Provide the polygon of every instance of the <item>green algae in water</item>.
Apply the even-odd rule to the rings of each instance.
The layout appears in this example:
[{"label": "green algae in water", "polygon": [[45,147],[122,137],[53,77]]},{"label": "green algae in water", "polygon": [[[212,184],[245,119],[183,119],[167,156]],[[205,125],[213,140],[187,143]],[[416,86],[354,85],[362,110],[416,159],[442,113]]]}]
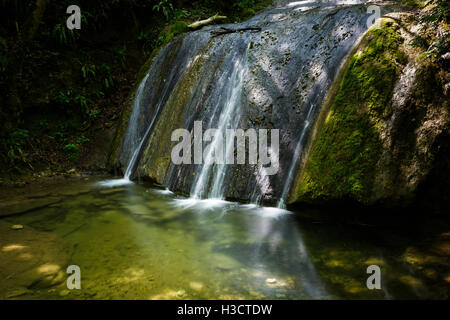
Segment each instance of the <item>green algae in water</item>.
[{"label": "green algae in water", "polygon": [[[19,298],[45,299],[260,299],[398,298],[419,298],[425,284],[412,275],[396,258],[401,255],[401,250],[379,247],[365,240],[363,235],[342,227],[318,225],[300,226],[292,214],[273,208],[265,208],[213,200],[197,201],[177,197],[169,192],[146,185],[132,184],[116,188],[91,187],[90,192],[65,196],[58,204],[7,219],[11,223],[20,224],[61,236],[70,246],[70,263],[81,267],[81,290],[67,290],[64,282],[54,288],[34,289]],[[383,270],[383,290],[368,290],[365,285],[367,267],[371,264],[379,264]],[[92,186],[94,182],[83,182]]]}]

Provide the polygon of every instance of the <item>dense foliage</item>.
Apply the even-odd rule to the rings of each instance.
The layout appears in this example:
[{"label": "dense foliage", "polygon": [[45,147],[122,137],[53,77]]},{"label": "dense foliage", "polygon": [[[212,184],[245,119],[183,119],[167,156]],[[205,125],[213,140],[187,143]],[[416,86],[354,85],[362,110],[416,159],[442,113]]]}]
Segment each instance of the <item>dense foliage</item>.
[{"label": "dense foliage", "polygon": [[[6,174],[21,173],[24,168],[57,171],[83,164],[83,155],[88,155],[96,148],[95,141],[98,134],[113,127],[121,112],[123,104],[133,87],[136,74],[154,49],[168,42],[176,35],[185,31],[188,23],[208,17],[218,12],[229,17],[228,22],[238,21],[247,18],[272,1],[242,0],[219,1],[215,0],[191,1],[175,0],[115,0],[111,1],[89,0],[70,1],[66,0],[54,1],[43,0],[23,1],[0,1],[0,120],[3,125],[0,129],[0,162],[3,172],[0,178]],[[81,8],[81,30],[70,30],[66,27],[67,7],[74,4]]]}]

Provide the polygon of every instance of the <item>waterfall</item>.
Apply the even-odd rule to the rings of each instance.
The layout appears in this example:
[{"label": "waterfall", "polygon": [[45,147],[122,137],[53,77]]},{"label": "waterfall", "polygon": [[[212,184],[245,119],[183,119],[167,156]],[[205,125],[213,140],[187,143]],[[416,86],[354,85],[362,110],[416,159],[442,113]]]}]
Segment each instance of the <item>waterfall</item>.
[{"label": "waterfall", "polygon": [[[299,1],[268,10],[244,22],[236,24],[206,26],[199,30],[180,35],[162,49],[154,58],[148,74],[137,90],[129,125],[116,164],[126,168],[124,179],[130,179],[137,168],[140,174],[165,186],[173,191],[188,194],[193,198],[237,199],[246,202],[268,203],[284,207],[300,170],[304,149],[318,113],[342,63],[367,30],[367,20],[370,15],[365,7],[350,0],[342,1]],[[280,134],[279,155],[279,171],[273,175],[266,175],[262,165],[210,163],[217,156],[214,151],[222,138],[226,137],[226,129],[251,129],[257,130],[263,129],[278,129]],[[174,130],[181,128],[195,133],[195,124],[199,120],[205,130],[216,129],[217,136],[211,136],[202,155],[203,164],[193,163],[174,164],[171,160],[172,143],[171,135]],[[233,141],[226,141],[222,155],[233,148],[228,148]],[[223,34],[223,27],[232,32]]]},{"label": "waterfall", "polygon": [[315,108],[315,104],[311,104],[307,115],[304,122],[303,128],[297,143],[291,163],[288,172],[286,181],[284,185],[280,200],[279,199],[278,206],[280,208],[285,208],[285,202],[287,198],[295,172],[303,150],[305,139],[306,134],[310,125],[313,121],[313,117]]},{"label": "waterfall", "polygon": [[[225,162],[226,154],[220,159],[220,163],[210,164],[216,156],[214,153],[218,146],[223,147],[221,137],[226,137],[226,129],[231,128],[237,128],[239,121],[241,108],[240,107],[240,100],[242,95],[242,91],[244,74],[246,69],[241,57],[234,57],[234,68],[230,77],[227,79],[228,83],[226,92],[224,94],[225,98],[225,102],[219,117],[217,132],[221,138],[215,136],[208,147],[207,153],[204,162],[196,179],[193,184],[193,190],[190,195],[195,198],[207,197],[223,199],[223,183],[226,173],[227,165]],[[225,152],[231,151],[230,147],[235,141],[226,141],[226,147]],[[210,180],[212,179],[208,194],[207,192]],[[247,55],[243,55],[244,59]],[[216,104],[216,110],[218,105]]]},{"label": "waterfall", "polygon": [[136,163],[138,157],[139,151],[142,147],[142,144],[144,140],[143,137],[139,137],[138,130],[138,120],[141,109],[142,96],[143,96],[145,85],[149,76],[148,72],[139,85],[134,98],[133,103],[133,108],[131,116],[129,122],[126,135],[124,140],[124,144],[130,144],[132,149],[134,149],[132,156],[128,162],[124,176],[124,179],[130,180],[131,175]]}]

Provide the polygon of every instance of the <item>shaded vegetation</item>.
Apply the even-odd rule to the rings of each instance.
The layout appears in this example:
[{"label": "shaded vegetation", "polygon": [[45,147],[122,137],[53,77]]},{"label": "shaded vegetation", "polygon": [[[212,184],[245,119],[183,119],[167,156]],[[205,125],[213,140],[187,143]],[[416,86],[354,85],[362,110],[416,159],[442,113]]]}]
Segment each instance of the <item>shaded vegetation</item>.
[{"label": "shaded vegetation", "polygon": [[428,0],[426,4],[428,6],[432,6],[432,8],[429,14],[427,14],[425,19],[428,21],[436,21],[448,23],[450,22],[450,2],[447,0]]},{"label": "shaded vegetation", "polygon": [[14,1],[1,1],[0,7],[0,120],[3,124],[0,130],[0,162],[2,169],[1,176],[7,179],[34,170],[64,171],[74,166],[83,167],[86,159],[98,148],[97,136],[114,129],[126,100],[132,89],[139,69],[157,48],[167,43],[177,35],[187,30],[187,24],[210,16],[218,12],[229,17],[228,22],[240,21],[269,5],[272,1],[262,0],[221,1],[209,0],[200,1],[140,0],[92,1],[81,0],[76,3],[81,9],[81,30],[70,30],[66,27],[67,7],[75,3],[66,0],[60,1],[35,0],[26,2]]},{"label": "shaded vegetation", "polygon": [[[436,29],[443,26],[443,31],[432,37],[433,38],[416,35],[410,45],[424,49],[425,51],[422,55],[434,62],[438,62],[440,56],[450,51],[450,28],[448,25],[450,17],[450,4],[448,0],[430,0],[426,1],[404,0],[403,2],[410,6],[424,8],[424,10],[417,15],[414,20],[419,23],[425,23],[427,28]],[[414,6],[411,2],[415,2]]]}]

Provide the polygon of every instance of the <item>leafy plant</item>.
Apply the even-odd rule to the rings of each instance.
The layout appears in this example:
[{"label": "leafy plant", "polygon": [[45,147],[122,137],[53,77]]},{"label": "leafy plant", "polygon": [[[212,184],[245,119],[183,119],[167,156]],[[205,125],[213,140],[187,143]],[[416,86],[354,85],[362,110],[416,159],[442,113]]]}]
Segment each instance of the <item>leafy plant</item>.
[{"label": "leafy plant", "polygon": [[416,35],[410,42],[409,45],[412,45],[410,46],[426,49],[428,46],[428,41],[424,38],[420,36]]},{"label": "leafy plant", "polygon": [[182,19],[187,18],[192,14],[188,11],[183,9],[175,9],[173,14],[175,19]]},{"label": "leafy plant", "polygon": [[61,90],[56,98],[56,102],[57,101],[61,103],[65,103],[67,104],[71,102],[71,91],[69,90],[65,92],[62,91]]},{"label": "leafy plant", "polygon": [[84,96],[80,95],[79,95],[75,97],[75,101],[78,102],[81,108],[82,113],[86,113],[88,109],[88,104],[87,100]]},{"label": "leafy plant", "polygon": [[89,111],[89,117],[94,119],[98,117],[97,116],[101,113],[100,111],[96,109],[93,109]]},{"label": "leafy plant", "polygon": [[58,43],[62,45],[67,45],[73,43],[79,37],[77,32],[76,34],[74,30],[72,30],[68,29],[65,25],[60,24],[56,24],[53,29],[52,31],[52,35],[57,42]]},{"label": "leafy plant", "polygon": [[62,130],[58,130],[60,131],[55,132],[55,136],[57,140],[61,143],[65,143],[67,140],[65,132]]},{"label": "leafy plant", "polygon": [[151,33],[147,31],[141,30],[137,37],[137,39],[140,41],[146,41],[151,38]]},{"label": "leafy plant", "polygon": [[24,146],[29,143],[28,138],[29,140],[29,131],[24,129],[17,129],[9,135],[9,137],[5,139],[3,138],[1,142],[6,147],[7,151],[7,157],[12,165],[17,161],[20,161],[24,163],[29,163],[23,151]]},{"label": "leafy plant", "polygon": [[113,87],[114,83],[111,77],[107,78],[105,78],[104,81],[105,88],[108,89],[112,87]]},{"label": "leafy plant", "polygon": [[8,47],[6,42],[1,36],[0,39],[0,71],[3,72],[5,71],[6,64],[7,58]]},{"label": "leafy plant", "polygon": [[26,140],[29,136],[29,131],[24,129],[18,129],[12,133],[11,136],[13,139],[17,141],[22,140]]},{"label": "leafy plant", "polygon": [[81,145],[82,144],[90,141],[90,139],[85,137],[83,134],[82,136],[77,139],[77,144]]},{"label": "leafy plant", "polygon": [[153,6],[153,11],[162,12],[166,19],[167,20],[169,20],[171,15],[173,14],[174,8],[172,4],[169,0],[161,0],[159,3]]},{"label": "leafy plant", "polygon": [[436,58],[450,51],[450,32],[445,32],[443,36],[436,39],[428,48],[426,52],[426,55],[434,61]]},{"label": "leafy plant", "polygon": [[[124,68],[126,67],[127,49],[125,45],[120,49],[116,50],[116,55],[117,55],[122,66],[122,68]],[[108,70],[109,72],[109,67]]]},{"label": "leafy plant", "polygon": [[96,77],[96,66],[91,64],[90,65],[86,64],[82,66],[81,70],[83,78],[85,81],[86,82],[90,80],[88,79],[95,79]]},{"label": "leafy plant", "polygon": [[433,6],[433,7],[430,11],[430,12],[425,18],[426,21],[442,21],[448,23],[449,23],[450,19],[450,2],[447,0],[428,0],[428,1],[425,6]]},{"label": "leafy plant", "polygon": [[236,1],[233,5],[233,7],[240,11],[244,11],[242,10],[250,8],[255,4],[254,0],[238,0],[240,1]]},{"label": "leafy plant", "polygon": [[76,144],[71,143],[73,144],[68,144],[64,146],[64,150],[68,153],[69,159],[74,160],[78,158],[79,156],[79,149]]}]

